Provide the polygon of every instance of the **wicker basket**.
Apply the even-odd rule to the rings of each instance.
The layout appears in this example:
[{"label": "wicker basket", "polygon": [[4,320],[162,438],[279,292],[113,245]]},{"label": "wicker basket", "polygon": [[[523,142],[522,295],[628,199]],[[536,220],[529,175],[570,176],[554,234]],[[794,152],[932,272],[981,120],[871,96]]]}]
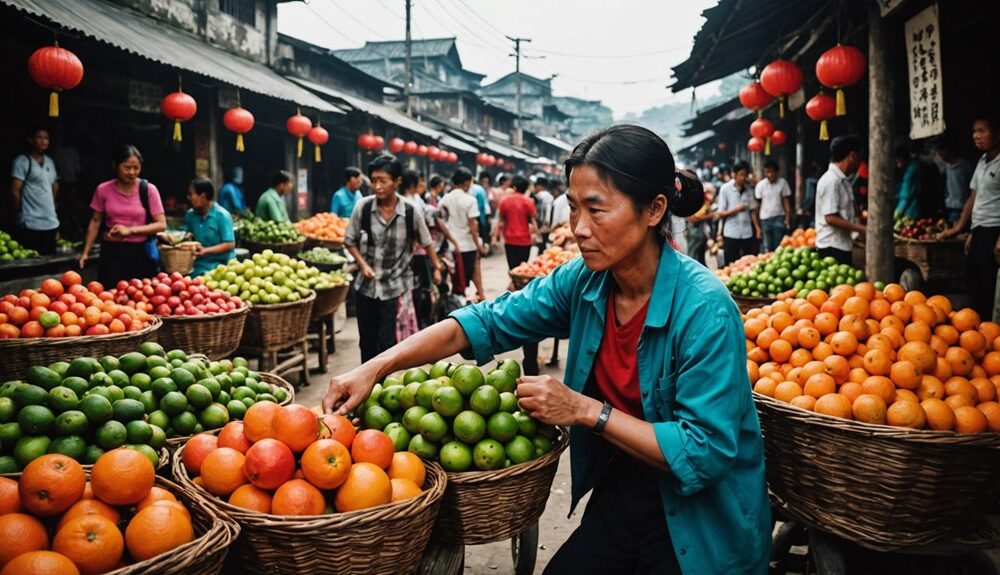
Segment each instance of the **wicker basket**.
[{"label": "wicker basket", "polygon": [[301,255],[296,255],[295,257],[305,262],[310,266],[316,268],[322,272],[330,272],[342,269],[349,263],[345,261],[340,263],[325,263],[313,261],[306,258],[301,257]]},{"label": "wicker basket", "polygon": [[160,316],[163,323],[156,336],[157,341],[167,350],[176,349],[202,353],[212,360],[216,360],[229,357],[238,347],[251,306],[250,302],[245,302],[243,307],[226,313],[198,316]]},{"label": "wicker basket", "polygon": [[193,484],[181,460],[183,446],[174,455],[172,466],[174,477],[189,496],[198,498],[236,520],[243,531],[230,559],[236,572],[265,575],[402,574],[415,572],[419,566],[446,488],[446,473],[436,464],[427,464],[427,479],[423,493],[411,499],[359,511],[318,516],[298,517],[270,515],[247,511],[212,496]]},{"label": "wicker basket", "polygon": [[568,432],[560,429],[560,434],[550,452],[532,461],[495,471],[475,471],[448,473],[448,485],[433,534],[434,540],[453,544],[478,545],[512,538],[537,522],[545,508],[561,454],[568,445]]},{"label": "wicker basket", "polygon": [[344,285],[326,289],[316,289],[316,299],[312,307],[311,316],[312,320],[327,316],[335,312],[346,301],[349,290],[349,285]]},{"label": "wicker basket", "polygon": [[254,305],[247,318],[239,348],[240,352],[257,355],[282,349],[304,338],[307,330],[312,308],[317,295],[313,290],[307,297],[294,302],[263,305]]},{"label": "wicker basket", "polygon": [[770,304],[774,302],[774,298],[741,296],[730,292],[732,298],[737,304],[741,313],[745,313],[752,309],[762,307]]},{"label": "wicker basket", "polygon": [[165,272],[169,274],[177,272],[183,275],[189,275],[193,269],[196,258],[194,250],[188,247],[182,246],[178,247],[176,246],[160,245],[158,248]]},{"label": "wicker basket", "polygon": [[59,338],[32,338],[0,339],[0,379],[5,381],[22,377],[29,368],[36,365],[46,366],[58,361],[68,361],[77,357],[100,357],[106,355],[120,355],[134,350],[143,342],[156,340],[156,333],[163,324],[159,318],[150,319],[150,325],[141,330],[116,334]]},{"label": "wicker basket", "polygon": [[873,550],[888,551],[922,545],[962,531],[1000,495],[1000,433],[962,435],[947,431],[915,430],[856,422],[803,410],[754,392],[764,438],[768,484],[772,492],[785,503],[788,516]]},{"label": "wicker basket", "polygon": [[267,249],[271,250],[275,253],[282,253],[293,257],[301,251],[305,245],[306,241],[304,238],[298,242],[284,243],[274,243],[260,242],[244,239],[240,241],[241,246],[247,249],[251,254],[260,253]]},{"label": "wicker basket", "polygon": [[543,277],[541,276],[534,276],[517,274],[509,272],[510,277],[514,286],[515,290],[519,290],[526,286],[529,282],[537,277]]},{"label": "wicker basket", "polygon": [[312,236],[306,235],[306,247],[313,247],[320,246],[325,247],[331,250],[340,250],[344,248],[344,240],[330,240]]}]

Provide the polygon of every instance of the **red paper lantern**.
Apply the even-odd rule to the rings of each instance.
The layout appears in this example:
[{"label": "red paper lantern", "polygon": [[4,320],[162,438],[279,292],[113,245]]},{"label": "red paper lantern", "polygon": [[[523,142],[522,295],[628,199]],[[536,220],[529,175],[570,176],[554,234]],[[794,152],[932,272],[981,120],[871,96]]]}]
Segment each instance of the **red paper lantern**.
[{"label": "red paper lantern", "polygon": [[247,133],[254,127],[254,118],[251,112],[241,107],[237,106],[226,111],[223,118],[224,126],[231,131],[237,133],[236,150],[240,152],[245,151],[243,134]]},{"label": "red paper lantern", "polygon": [[787,95],[797,92],[801,88],[802,78],[802,72],[800,67],[793,62],[786,60],[777,60],[764,67],[760,77],[760,84],[767,93],[778,98],[779,102],[779,117],[783,119],[785,111],[785,100]]},{"label": "red paper lantern", "polygon": [[748,151],[753,152],[759,152],[763,150],[765,146],[765,142],[763,139],[756,137],[752,137],[748,140],[747,147]]},{"label": "red paper lantern", "polygon": [[766,107],[773,101],[773,97],[765,90],[758,81],[753,81],[742,88],[739,93],[739,100],[743,106],[759,114],[762,109]]},{"label": "red paper lantern", "polygon": [[297,157],[301,158],[303,147],[303,139],[309,132],[312,128],[312,123],[310,119],[298,112],[286,121],[286,130],[292,135],[297,138]]},{"label": "red paper lantern", "polygon": [[806,113],[812,120],[820,122],[820,127],[819,140],[824,141],[829,140],[827,121],[836,116],[836,103],[833,97],[820,93],[815,96],[807,102],[805,109]]},{"label": "red paper lantern", "polygon": [[389,141],[388,146],[389,151],[394,154],[397,154],[404,150],[405,145],[405,141],[400,138],[394,138]]},{"label": "red paper lantern", "polygon": [[373,150],[382,150],[385,146],[385,141],[383,137],[375,135],[373,141]]},{"label": "red paper lantern", "polygon": [[448,161],[453,164],[458,162],[458,158],[457,153],[453,152],[449,152],[448,155]]},{"label": "red paper lantern", "polygon": [[836,116],[842,116],[846,114],[846,102],[842,88],[854,84],[863,78],[866,71],[866,58],[863,52],[856,47],[838,45],[821,54],[816,64],[816,77],[821,84],[836,91]]},{"label": "red paper lantern", "polygon": [[407,141],[404,145],[403,152],[408,155],[415,155],[418,149],[416,142],[411,141]]},{"label": "red paper lantern", "polygon": [[76,55],[70,51],[56,45],[41,48],[37,50],[28,58],[28,72],[33,81],[43,88],[52,90],[49,102],[49,117],[59,117],[58,93],[75,87],[82,81],[84,70],[82,63]]},{"label": "red paper lantern", "polygon": [[486,154],[482,153],[478,153],[475,157],[475,163],[478,165],[483,165],[485,164],[485,160]]},{"label": "red paper lantern", "polygon": [[765,143],[764,150],[765,155],[770,155],[770,137],[774,130],[774,126],[772,122],[765,118],[761,117],[754,120],[750,126],[750,132],[752,136],[762,139]]},{"label": "red paper lantern", "polygon": [[488,155],[487,158],[487,165],[491,167],[496,165],[497,161],[496,157],[492,155]]},{"label": "red paper lantern", "polygon": [[417,148],[416,152],[418,156],[422,157],[426,157],[428,154],[428,147],[425,145],[419,145]]},{"label": "red paper lantern", "polygon": [[787,137],[786,133],[781,130],[774,130],[770,137],[771,143],[775,145],[782,145],[787,141]]},{"label": "red paper lantern", "polygon": [[197,104],[194,98],[187,94],[180,91],[168,94],[164,97],[161,103],[161,109],[165,116],[174,121],[172,140],[179,142],[182,141],[181,123],[189,120],[196,114],[197,108]]},{"label": "red paper lantern", "polygon": [[430,146],[427,153],[427,157],[434,161],[438,160],[441,150],[436,146]]},{"label": "red paper lantern", "polygon": [[365,133],[358,136],[357,145],[362,149],[366,150],[370,150],[374,149],[374,145],[375,139],[374,135],[369,133]]},{"label": "red paper lantern", "polygon": [[317,163],[321,162],[321,150],[320,146],[324,145],[329,139],[329,134],[327,130],[318,125],[310,130],[308,134],[308,138],[314,145],[315,154],[314,158]]}]

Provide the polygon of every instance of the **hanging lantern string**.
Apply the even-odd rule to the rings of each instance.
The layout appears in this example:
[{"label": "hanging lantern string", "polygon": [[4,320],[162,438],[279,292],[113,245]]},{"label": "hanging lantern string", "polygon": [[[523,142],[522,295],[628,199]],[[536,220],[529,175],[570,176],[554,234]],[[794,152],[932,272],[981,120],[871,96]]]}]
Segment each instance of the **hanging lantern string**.
[{"label": "hanging lantern string", "polygon": [[[179,120],[175,119],[173,129],[173,135],[172,140],[178,142],[182,142],[182,135],[181,124]],[[177,77],[178,81],[178,92],[183,93],[183,89],[182,78],[179,72]]]}]

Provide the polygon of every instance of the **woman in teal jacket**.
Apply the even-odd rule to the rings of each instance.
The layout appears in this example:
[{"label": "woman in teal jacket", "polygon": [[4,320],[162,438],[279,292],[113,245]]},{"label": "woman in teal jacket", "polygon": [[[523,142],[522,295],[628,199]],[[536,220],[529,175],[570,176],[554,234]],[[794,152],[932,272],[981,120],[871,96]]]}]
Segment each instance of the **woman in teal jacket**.
[{"label": "woman in teal jacket", "polygon": [[723,285],[705,268],[668,245],[669,212],[684,218],[703,204],[702,186],[691,172],[677,172],[668,146],[654,133],[638,126],[617,126],[597,132],[579,144],[565,164],[572,226],[582,255],[519,291],[454,312],[451,317],[411,337],[349,373],[333,378],[323,402],[324,410],[348,413],[365,399],[375,382],[399,370],[429,363],[459,352],[470,353],[481,365],[498,353],[549,337],[570,338],[564,384],[549,376],[520,377],[517,390],[520,408],[547,424],[571,426],[572,505],[594,489],[580,525],[548,564],[545,573],[677,573],[706,574],[767,573],[770,550],[770,513],[767,499],[762,441],[746,368],[745,339],[739,313]]}]

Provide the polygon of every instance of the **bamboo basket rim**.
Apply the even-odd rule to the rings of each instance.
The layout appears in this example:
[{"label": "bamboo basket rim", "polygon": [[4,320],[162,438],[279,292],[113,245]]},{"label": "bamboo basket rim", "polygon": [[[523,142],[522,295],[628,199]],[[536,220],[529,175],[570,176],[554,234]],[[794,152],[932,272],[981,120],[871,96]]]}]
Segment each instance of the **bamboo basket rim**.
[{"label": "bamboo basket rim", "polygon": [[273,246],[279,247],[281,249],[287,249],[288,247],[301,244],[304,245],[306,240],[303,234],[302,239],[291,242],[282,242],[278,243],[272,242],[263,242],[244,238],[240,240],[244,245],[262,246],[266,249]]},{"label": "bamboo basket rim", "polygon": [[209,314],[205,314],[200,316],[185,316],[163,315],[156,315],[164,322],[190,323],[204,321],[224,319],[228,319],[242,315],[248,314],[254,306],[251,302],[241,300],[242,304],[238,309],[229,311]]},{"label": "bamboo basket rim", "polygon": [[845,433],[859,440],[870,439],[880,439],[917,444],[954,447],[959,446],[970,446],[1000,450],[1000,432],[987,432],[976,434],[962,434],[952,431],[942,431],[906,428],[861,422],[818,413],[799,408],[762,394],[752,390],[753,399],[758,408],[764,407],[803,424],[826,428]]},{"label": "bamboo basket rim", "polygon": [[310,294],[307,296],[291,302],[283,302],[275,304],[257,304],[253,305],[253,310],[266,311],[271,311],[301,305],[307,302],[312,301],[316,298],[316,290],[310,289]]},{"label": "bamboo basket rim", "polygon": [[338,246],[338,244],[342,249],[345,243],[345,239],[337,240],[328,239],[303,233],[302,235],[306,238],[306,240],[320,243],[325,245],[324,247]]},{"label": "bamboo basket rim", "polygon": [[71,348],[77,345],[99,342],[115,342],[144,336],[156,331],[162,326],[162,320],[160,316],[152,315],[148,326],[139,330],[113,334],[93,335],[86,335],[56,338],[48,337],[24,338],[13,338],[0,340],[0,349],[7,348],[23,348],[41,346]]},{"label": "bamboo basket rim", "polygon": [[894,233],[893,236],[895,242],[906,244],[931,245],[952,245],[964,243],[967,234],[962,234],[953,238],[939,239],[940,238],[930,239],[908,238]]},{"label": "bamboo basket rim", "polygon": [[559,459],[569,444],[569,435],[568,430],[558,426],[559,435],[553,443],[553,448],[547,453],[533,460],[497,470],[479,471],[447,472],[449,485],[471,485],[509,479],[536,471],[554,464],[558,464]]}]

